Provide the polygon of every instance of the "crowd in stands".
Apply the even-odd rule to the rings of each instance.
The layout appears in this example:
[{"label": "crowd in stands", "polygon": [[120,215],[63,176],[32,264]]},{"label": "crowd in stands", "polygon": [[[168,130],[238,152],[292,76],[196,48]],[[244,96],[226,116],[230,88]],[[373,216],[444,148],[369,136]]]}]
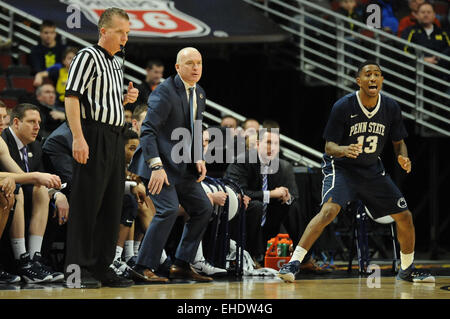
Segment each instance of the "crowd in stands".
[{"label": "crowd in stands", "polygon": [[[369,4],[377,4],[381,9],[381,28],[385,31],[402,38],[410,42],[415,43],[444,54],[449,55],[450,42],[448,34],[450,19],[449,5],[447,1],[436,1],[414,0],[403,1],[389,0],[361,1],[353,0],[341,0],[337,1],[332,1],[334,9],[339,13],[347,17],[365,24],[368,13],[366,9]],[[352,24],[348,23],[348,29],[358,32],[357,28]],[[430,63],[437,63],[437,59],[427,59],[426,61]],[[405,1],[408,5],[408,11],[405,13]],[[413,53],[406,47],[405,52]]]},{"label": "crowd in stands", "polygon": [[[66,223],[70,216],[70,196],[72,177],[72,136],[66,121],[64,106],[64,94],[70,63],[80,48],[63,45],[57,38],[55,23],[45,20],[40,27],[40,43],[32,49],[27,58],[28,65],[16,65],[8,58],[9,42],[0,43],[1,64],[0,69],[0,172],[10,172],[15,174],[17,185],[12,192],[16,200],[14,206],[6,195],[7,177],[1,176],[0,185],[2,192],[0,198],[4,208],[0,212],[0,283],[15,283],[22,279],[28,283],[63,281],[63,261],[55,259],[51,252],[53,242],[64,241]],[[242,148],[236,142],[235,163],[208,167],[208,174],[220,178],[225,177],[237,181],[245,195],[247,240],[245,244],[255,263],[262,265],[267,241],[283,230],[289,233],[290,227],[285,218],[295,207],[295,200],[299,192],[295,182],[292,164],[281,157],[279,172],[268,181],[259,178],[261,162],[254,164],[240,164],[238,158],[248,156],[252,153],[273,154],[270,160],[279,155],[279,126],[275,121],[250,118],[241,123],[232,115],[224,115],[218,129],[229,129],[236,141],[244,141]],[[450,15],[448,3],[445,11],[424,0],[408,0],[409,11],[405,16],[400,15],[402,2],[393,0],[359,1],[354,0],[320,1],[320,3],[345,16],[360,22],[364,21],[366,4],[376,3],[382,8],[382,29],[409,41],[450,56],[450,40],[448,33]],[[111,266],[118,275],[130,277],[140,244],[155,213],[155,208],[139,177],[126,171],[127,180],[115,258]],[[125,107],[125,120],[129,128],[125,135],[125,150],[127,165],[139,144],[140,129],[146,116],[148,96],[161,82],[165,69],[161,60],[150,60],[146,66],[147,75],[139,87],[139,100]],[[200,245],[193,267],[200,273],[210,276],[226,274],[226,270],[216,266],[202,250],[210,244],[204,240]],[[167,250],[162,252],[160,273],[164,275],[174,253],[170,248],[170,241]],[[212,206],[225,206],[227,195],[223,192],[208,194]],[[206,152],[214,136],[209,127],[203,131],[203,144]],[[425,55],[425,61],[448,68],[438,57]],[[306,258],[305,267],[319,271],[312,258]],[[230,227],[232,238],[236,239],[238,226],[232,220]],[[187,218],[180,206],[179,219],[182,224]],[[358,32],[358,28],[351,23],[346,23],[348,29]],[[410,47],[405,46],[405,52],[416,54]],[[176,241],[180,234],[171,236]],[[50,188],[59,188],[55,193]]]}]

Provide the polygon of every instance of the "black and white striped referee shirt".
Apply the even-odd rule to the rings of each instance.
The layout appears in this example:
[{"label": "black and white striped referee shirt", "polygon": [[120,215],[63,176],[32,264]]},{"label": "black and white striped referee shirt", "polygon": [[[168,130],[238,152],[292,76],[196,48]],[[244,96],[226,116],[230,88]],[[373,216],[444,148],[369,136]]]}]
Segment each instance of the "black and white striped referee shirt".
[{"label": "black and white striped referee shirt", "polygon": [[81,49],[73,59],[69,69],[68,79],[66,85],[65,96],[76,96],[79,98],[81,110],[81,118],[87,120],[92,120],[116,126],[124,126],[123,95],[123,71],[120,62],[112,56],[103,48],[97,45]]}]

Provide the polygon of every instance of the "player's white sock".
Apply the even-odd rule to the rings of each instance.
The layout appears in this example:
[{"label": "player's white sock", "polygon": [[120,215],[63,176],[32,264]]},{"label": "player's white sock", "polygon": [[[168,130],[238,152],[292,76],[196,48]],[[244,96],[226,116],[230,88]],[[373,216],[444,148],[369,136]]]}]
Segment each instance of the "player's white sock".
[{"label": "player's white sock", "polygon": [[124,258],[125,261],[127,262],[130,258],[134,256],[134,240],[126,240],[124,244],[123,252]]},{"label": "player's white sock", "polygon": [[13,253],[15,260],[19,260],[21,255],[25,253],[26,253],[25,238],[11,238],[11,244]]},{"label": "player's white sock", "polygon": [[41,250],[43,240],[43,236],[34,235],[30,235],[28,241],[28,243],[30,258],[33,259],[35,252],[40,252]]},{"label": "player's white sock", "polygon": [[292,258],[291,256],[290,262],[293,261],[297,260],[301,263],[303,260],[308,251],[300,246],[297,246],[293,253]]},{"label": "player's white sock", "polygon": [[116,252],[114,260],[119,260],[117,259],[121,258],[123,250],[123,247],[117,246],[116,247]]},{"label": "player's white sock", "polygon": [[401,269],[404,270],[408,268],[413,262],[414,258],[414,252],[413,252],[409,254],[403,254],[401,251],[400,253],[401,265]]}]

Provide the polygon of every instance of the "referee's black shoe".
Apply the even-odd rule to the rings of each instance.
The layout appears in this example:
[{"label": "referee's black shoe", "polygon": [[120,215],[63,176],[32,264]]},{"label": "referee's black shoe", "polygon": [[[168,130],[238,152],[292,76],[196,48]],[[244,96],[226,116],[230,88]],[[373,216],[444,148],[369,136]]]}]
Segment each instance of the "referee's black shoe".
[{"label": "referee's black shoe", "polygon": [[113,269],[109,267],[108,268],[104,273],[95,275],[95,278],[99,280],[101,282],[102,286],[120,288],[130,287],[130,286],[134,285],[134,281],[117,275]]}]

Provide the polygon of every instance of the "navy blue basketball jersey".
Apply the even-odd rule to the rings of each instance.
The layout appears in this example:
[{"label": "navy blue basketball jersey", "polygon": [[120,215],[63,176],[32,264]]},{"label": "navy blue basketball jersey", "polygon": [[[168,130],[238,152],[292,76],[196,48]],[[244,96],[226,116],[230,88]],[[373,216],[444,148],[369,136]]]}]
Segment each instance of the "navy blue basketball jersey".
[{"label": "navy blue basketball jersey", "polygon": [[347,95],[338,100],[334,105],[331,111],[330,116],[323,135],[324,139],[335,143],[339,145],[362,144],[362,153],[355,159],[345,157],[339,158],[335,158],[336,163],[345,164],[355,164],[361,166],[370,166],[377,162],[379,156],[382,151],[386,141],[399,141],[407,137],[407,133],[403,121],[400,107],[396,101],[382,94],[379,94],[377,105],[370,111],[363,106],[359,98],[358,91]]}]

